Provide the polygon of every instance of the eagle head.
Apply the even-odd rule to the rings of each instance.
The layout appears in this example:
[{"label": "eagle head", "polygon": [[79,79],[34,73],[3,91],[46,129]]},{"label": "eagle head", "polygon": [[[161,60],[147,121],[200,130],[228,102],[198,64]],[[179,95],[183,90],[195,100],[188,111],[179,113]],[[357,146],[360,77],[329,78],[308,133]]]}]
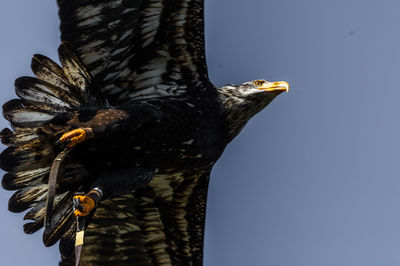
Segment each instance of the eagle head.
[{"label": "eagle head", "polygon": [[257,79],[259,80],[249,81],[239,85],[228,85],[218,88],[219,93],[224,106],[228,124],[230,130],[230,134],[232,138],[237,135],[250,118],[267,106],[276,96],[283,92],[289,91],[289,84],[284,81],[271,82],[263,79]]}]

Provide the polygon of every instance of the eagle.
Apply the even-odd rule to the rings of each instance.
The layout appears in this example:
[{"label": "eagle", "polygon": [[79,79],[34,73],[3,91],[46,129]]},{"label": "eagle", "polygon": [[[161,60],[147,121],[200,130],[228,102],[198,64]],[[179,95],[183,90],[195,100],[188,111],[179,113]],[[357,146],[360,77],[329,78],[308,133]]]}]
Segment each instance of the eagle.
[{"label": "eagle", "polygon": [[[59,242],[61,258],[60,265],[74,265],[77,261],[74,247],[77,236],[76,220],[84,219],[85,241],[80,258],[81,265],[203,265],[203,241],[207,192],[211,169],[223,152],[226,146],[242,129],[250,118],[263,109],[278,95],[290,89],[286,81],[269,82],[263,78],[237,85],[215,86],[209,80],[205,58],[204,37],[204,0],[57,0],[60,20],[61,44],[58,50],[61,65],[42,55],[33,55],[31,66],[35,77],[20,77],[15,82],[15,90],[18,97],[3,104],[3,114],[11,126],[0,131],[1,142],[8,147],[0,154],[0,167],[6,172],[1,182],[4,189],[15,191],[8,204],[10,212],[25,212],[24,232],[31,235],[47,224],[42,240],[47,247]],[[69,150],[60,164],[53,200],[52,215],[46,218],[52,164],[64,150]]]}]

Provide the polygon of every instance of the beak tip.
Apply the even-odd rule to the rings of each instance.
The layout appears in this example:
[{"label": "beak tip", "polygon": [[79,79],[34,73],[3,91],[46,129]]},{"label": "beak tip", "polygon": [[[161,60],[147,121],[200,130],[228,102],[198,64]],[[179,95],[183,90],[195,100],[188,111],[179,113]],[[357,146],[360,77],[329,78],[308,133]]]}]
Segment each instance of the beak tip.
[{"label": "beak tip", "polygon": [[285,88],[285,91],[286,93],[290,91],[290,87],[289,83],[285,81],[282,81],[280,82],[281,86]]}]

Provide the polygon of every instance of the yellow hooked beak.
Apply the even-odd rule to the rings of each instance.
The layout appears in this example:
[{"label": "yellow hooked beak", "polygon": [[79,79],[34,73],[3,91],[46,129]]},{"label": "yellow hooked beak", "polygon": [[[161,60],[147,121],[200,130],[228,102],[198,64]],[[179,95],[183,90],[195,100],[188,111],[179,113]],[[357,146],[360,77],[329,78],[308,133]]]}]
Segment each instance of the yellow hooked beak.
[{"label": "yellow hooked beak", "polygon": [[288,83],[286,81],[282,81],[270,82],[266,81],[268,82],[264,82],[258,89],[263,90],[267,92],[275,91],[284,92],[288,92],[290,87]]}]

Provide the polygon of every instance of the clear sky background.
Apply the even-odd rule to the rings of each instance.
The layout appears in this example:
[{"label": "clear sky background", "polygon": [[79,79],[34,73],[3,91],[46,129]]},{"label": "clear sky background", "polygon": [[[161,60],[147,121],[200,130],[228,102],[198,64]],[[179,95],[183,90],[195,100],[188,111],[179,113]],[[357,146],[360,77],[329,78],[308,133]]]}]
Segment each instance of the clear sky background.
[{"label": "clear sky background", "polygon": [[[226,0],[206,1],[206,47],[210,77],[215,84],[238,83],[259,78],[290,81],[291,93],[281,95],[266,109],[250,121],[239,137],[230,144],[213,171],[209,192],[205,248],[205,266],[269,265],[274,266],[400,266],[400,124],[398,119],[400,112],[400,29],[400,1],[344,0],[329,1],[325,0]],[[14,97],[13,82],[18,76],[31,75],[30,60],[33,53],[42,53],[54,59],[59,41],[57,10],[55,0],[16,0],[3,2],[0,9],[0,69],[1,103]],[[40,266],[55,265],[59,259],[58,247],[43,248],[40,232],[30,237],[22,232],[22,215],[7,212],[7,202],[12,193],[0,190],[0,265],[27,265]],[[7,126],[6,121],[2,120],[0,126]]]}]

